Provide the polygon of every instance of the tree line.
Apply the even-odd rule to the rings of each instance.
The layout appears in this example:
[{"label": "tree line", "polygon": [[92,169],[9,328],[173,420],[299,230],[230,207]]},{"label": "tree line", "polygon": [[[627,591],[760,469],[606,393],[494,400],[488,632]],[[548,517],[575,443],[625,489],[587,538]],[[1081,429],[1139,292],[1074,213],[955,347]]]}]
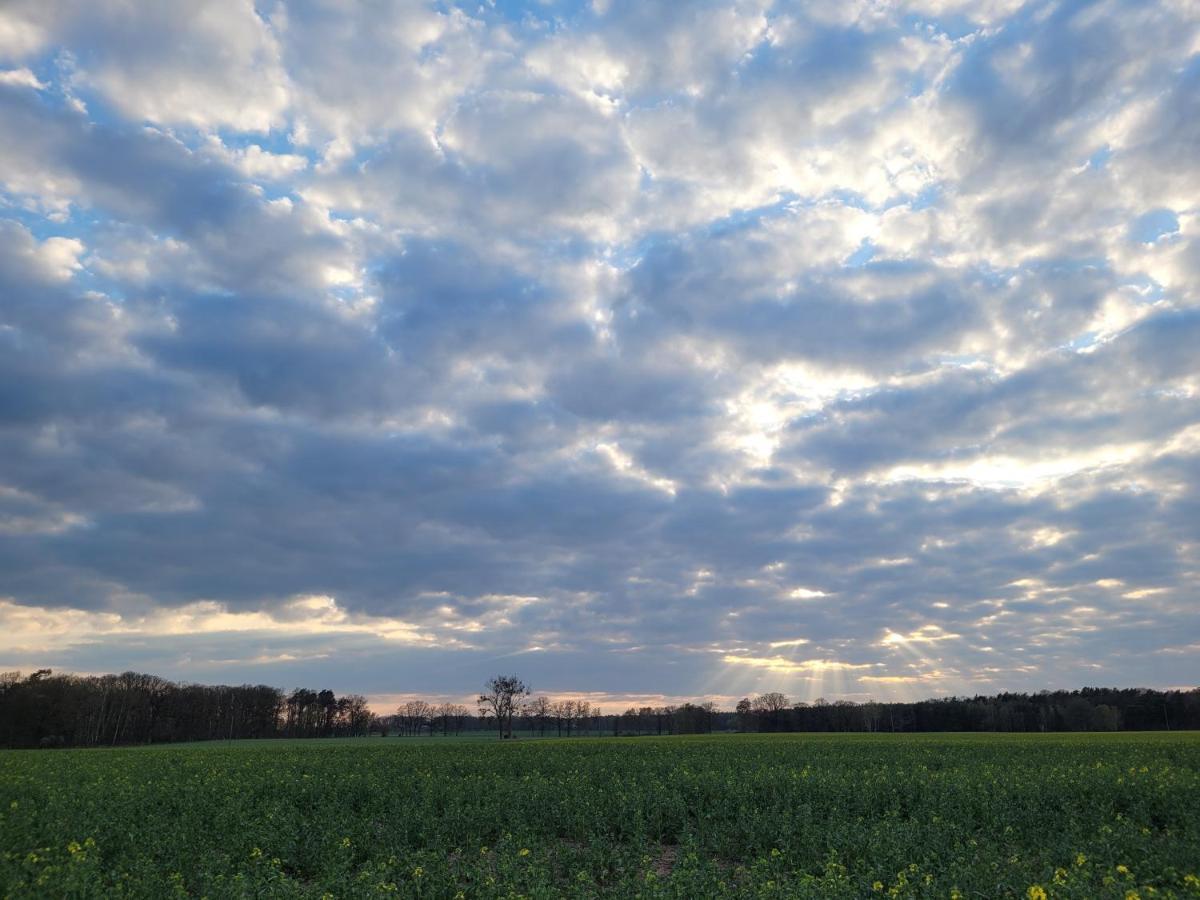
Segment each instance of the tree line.
[{"label": "tree line", "polygon": [[392,730],[408,736],[461,734],[465,730],[496,730],[502,738],[512,738],[523,726],[529,735],[547,736],[548,732],[560,737],[587,734],[602,734],[604,719],[614,720],[612,716],[605,717],[599,707],[593,707],[588,701],[572,699],[556,700],[543,696],[527,700],[532,691],[516,675],[501,675],[488,680],[483,693],[477,697],[477,718],[473,720],[467,707],[451,703],[436,705],[418,699],[406,702],[391,716],[380,719],[381,730],[385,733]]},{"label": "tree line", "polygon": [[1043,691],[1031,694],[1007,693],[985,696],[940,698],[898,703],[835,701],[793,702],[782,693],[772,692],[739,701],[733,714],[734,726],[738,731],[757,732],[803,731],[818,732],[1035,732],[1175,730],[1200,730],[1200,688],[1185,691],[1086,687],[1075,691]]},{"label": "tree line", "polygon": [[336,696],[333,691],[299,688],[288,694],[277,688],[264,685],[218,686],[176,683],[153,675],[131,672],[115,675],[91,676],[57,675],[44,668],[24,678],[16,672],[0,674],[0,745],[12,747],[107,746],[126,744],[253,738],[344,736],[367,734],[375,719],[361,695]]},{"label": "tree line", "polygon": [[298,688],[289,693],[266,685],[218,686],[178,683],[143,673],[96,676],[58,675],[43,668],[23,678],[18,672],[0,674],[0,747],[112,746],[125,744],[253,738],[365,736],[369,734],[427,737],[489,731],[501,736],[580,737],[697,734],[720,732],[1030,732],[1200,729],[1200,688],[1186,691],[1103,688],[931,699],[912,702],[793,701],[778,691],[741,699],[733,711],[719,709],[711,702],[632,707],[619,714],[606,713],[585,699],[534,696],[517,676],[498,676],[488,681],[474,712],[463,704],[410,700],[385,717],[374,715],[361,695],[336,696],[333,691]]},{"label": "tree line", "polygon": [[[465,707],[450,705],[435,707],[420,701],[409,702],[388,720],[397,733],[430,736],[480,730],[500,731],[502,736],[518,735],[571,737],[705,734],[719,732],[1034,732],[1174,730],[1200,730],[1200,688],[1187,691],[1161,691],[1146,689],[1084,688],[1080,690],[929,699],[913,702],[793,701],[778,691],[740,700],[733,711],[719,709],[711,702],[687,702],[677,705],[631,707],[620,714],[607,714],[587,701],[539,696],[522,702],[514,695],[507,726],[499,727],[491,701],[484,701],[477,719],[469,716]],[[458,711],[446,717],[446,709]]]}]

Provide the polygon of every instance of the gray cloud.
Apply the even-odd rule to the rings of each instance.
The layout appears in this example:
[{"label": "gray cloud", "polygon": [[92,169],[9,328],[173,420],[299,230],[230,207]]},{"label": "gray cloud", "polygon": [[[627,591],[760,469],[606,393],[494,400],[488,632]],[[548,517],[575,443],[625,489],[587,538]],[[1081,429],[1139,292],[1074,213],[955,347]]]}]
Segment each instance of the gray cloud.
[{"label": "gray cloud", "polygon": [[[1180,685],[1200,676],[1184,647],[1198,634],[1200,399],[1195,117],[1197,16],[1185,5],[921,5],[908,14],[850,4],[702,3],[681,16],[668,4],[602,4],[524,17],[417,3],[335,16],[320,3],[211,10],[199,32],[189,21],[20,3],[0,13],[0,107],[0,526],[0,664],[97,670],[141,667],[192,679],[334,683],[342,690],[464,692],[497,666],[522,670],[541,689],[724,695],[778,688],[800,697],[918,694],[1111,682]],[[164,54],[186,28],[186,54]],[[1175,227],[1141,228],[1150,212]]]}]

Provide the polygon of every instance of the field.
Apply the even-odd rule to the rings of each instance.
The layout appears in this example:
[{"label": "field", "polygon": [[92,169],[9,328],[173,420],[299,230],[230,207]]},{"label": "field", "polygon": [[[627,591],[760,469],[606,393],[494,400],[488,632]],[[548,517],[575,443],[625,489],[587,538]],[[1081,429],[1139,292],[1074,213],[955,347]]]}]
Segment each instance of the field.
[{"label": "field", "polygon": [[77,751],[0,752],[0,896],[23,897],[641,897],[763,896],[768,897],[1200,897],[1200,733],[1104,735],[785,735],[553,740],[506,743],[409,739],[273,742]]}]

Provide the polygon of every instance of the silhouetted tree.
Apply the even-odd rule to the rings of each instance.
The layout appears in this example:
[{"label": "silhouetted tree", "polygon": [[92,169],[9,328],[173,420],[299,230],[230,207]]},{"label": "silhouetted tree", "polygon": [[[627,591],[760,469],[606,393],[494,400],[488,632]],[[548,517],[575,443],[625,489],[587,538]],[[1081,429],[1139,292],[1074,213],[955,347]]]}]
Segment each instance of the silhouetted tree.
[{"label": "silhouetted tree", "polygon": [[402,733],[418,737],[427,726],[432,737],[434,708],[428,702],[421,700],[410,700],[397,709],[397,715],[400,720]]},{"label": "silhouetted tree", "polygon": [[526,704],[526,711],[531,723],[531,728],[536,729],[540,735],[544,736],[550,718],[552,714],[552,704],[548,697],[540,696],[533,699]]},{"label": "silhouetted tree", "polygon": [[512,739],[512,723],[514,715],[522,699],[530,693],[529,689],[516,675],[502,675],[491,678],[485,685],[485,689],[477,701],[481,709],[496,719],[501,739]]},{"label": "silhouetted tree", "polygon": [[754,713],[752,701],[748,698],[744,698],[736,704],[737,725],[739,732],[749,732],[754,730]]},{"label": "silhouetted tree", "polygon": [[759,719],[759,726],[758,730],[771,732],[787,730],[788,723],[786,713],[791,704],[790,700],[783,694],[778,692],[768,692],[756,698],[752,704],[752,709]]}]

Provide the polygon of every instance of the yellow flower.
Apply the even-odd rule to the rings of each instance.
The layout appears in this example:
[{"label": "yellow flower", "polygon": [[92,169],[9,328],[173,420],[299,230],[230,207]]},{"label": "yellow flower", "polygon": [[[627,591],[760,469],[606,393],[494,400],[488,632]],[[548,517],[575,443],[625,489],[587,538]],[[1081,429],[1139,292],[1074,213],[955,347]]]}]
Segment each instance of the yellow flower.
[{"label": "yellow flower", "polygon": [[255,859],[260,858],[263,854],[261,849],[255,846],[250,853],[250,859]]},{"label": "yellow flower", "polygon": [[73,855],[80,853],[82,848],[80,844],[75,841],[71,841],[67,847],[68,851]]},{"label": "yellow flower", "polygon": [[1067,879],[1068,873],[1066,869],[1059,867],[1055,869],[1053,879],[1054,883],[1060,885],[1064,884]]},{"label": "yellow flower", "polygon": [[1140,895],[1137,890],[1128,890],[1125,895],[1125,900],[1141,900]]},{"label": "yellow flower", "polygon": [[524,857],[528,856],[530,854],[530,850],[526,848],[519,849],[519,856]]},{"label": "yellow flower", "polygon": [[1047,894],[1044,888],[1039,885],[1032,885],[1027,890],[1027,895],[1028,900],[1047,900]]},{"label": "yellow flower", "polygon": [[340,843],[342,847],[351,847],[351,839],[347,836],[348,837],[343,837]]},{"label": "yellow flower", "polygon": [[1127,866],[1121,864],[1116,867],[1116,872],[1123,876],[1127,876],[1131,873]]},{"label": "yellow flower", "polygon": [[877,880],[872,885],[873,890],[877,892],[882,891],[884,886],[882,882]]},{"label": "yellow flower", "polygon": [[1082,853],[1078,853],[1075,858],[1075,866],[1083,866],[1086,862],[1086,856]]},{"label": "yellow flower", "polygon": [[770,856],[777,857],[781,855],[779,850],[776,848],[772,848],[770,852]]},{"label": "yellow flower", "polygon": [[413,869],[412,874],[413,879],[419,879],[423,877],[424,871],[422,867],[418,866]]}]

